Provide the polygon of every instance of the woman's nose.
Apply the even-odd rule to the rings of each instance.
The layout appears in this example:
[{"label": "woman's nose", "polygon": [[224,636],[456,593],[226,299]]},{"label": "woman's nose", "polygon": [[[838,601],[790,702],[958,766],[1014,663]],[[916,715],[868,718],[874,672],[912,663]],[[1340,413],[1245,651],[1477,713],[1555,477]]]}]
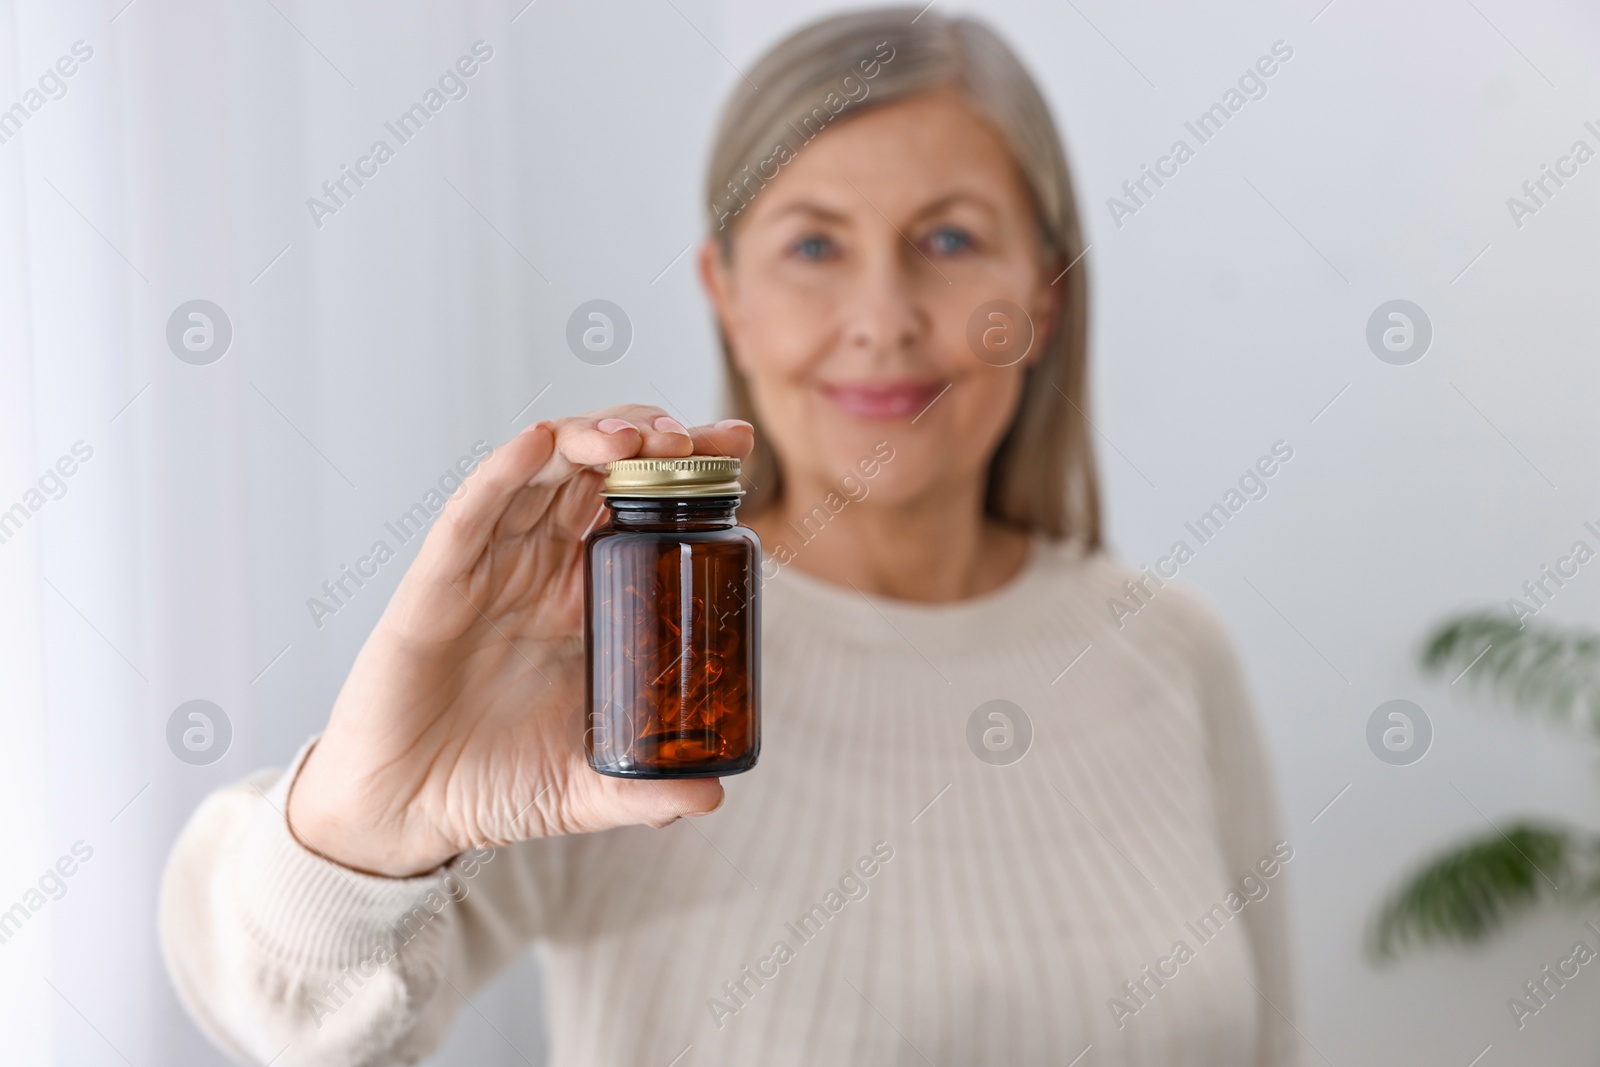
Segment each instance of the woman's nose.
[{"label": "woman's nose", "polygon": [[919,281],[913,268],[904,262],[899,249],[866,259],[856,278],[847,302],[847,338],[851,347],[876,355],[886,355],[912,346],[926,330],[928,319],[922,305]]}]

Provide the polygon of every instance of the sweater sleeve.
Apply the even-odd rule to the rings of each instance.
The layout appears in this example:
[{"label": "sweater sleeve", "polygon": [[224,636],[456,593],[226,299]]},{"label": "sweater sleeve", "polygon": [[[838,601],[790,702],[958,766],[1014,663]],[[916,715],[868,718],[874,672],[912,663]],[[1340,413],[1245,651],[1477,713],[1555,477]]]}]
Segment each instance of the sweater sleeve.
[{"label": "sweater sleeve", "polygon": [[[1231,880],[1252,873],[1269,888],[1267,895],[1242,911],[1256,971],[1256,992],[1260,1010],[1259,1067],[1289,1067],[1300,1062],[1300,1039],[1293,1023],[1295,1012],[1285,864],[1292,865],[1293,845],[1282,833],[1270,769],[1254,708],[1235,651],[1220,620],[1195,599],[1197,664],[1219,838]],[[1269,869],[1276,877],[1263,877]]]},{"label": "sweater sleeve", "polygon": [[180,834],[165,870],[159,908],[160,937],[169,972],[182,1000],[207,1035],[242,1063],[265,1065],[292,1048],[282,1062],[333,1067],[417,1062],[440,1043],[462,1001],[526,948],[549,922],[564,883],[564,838],[470,851],[424,877],[389,879],[357,873],[309,851],[293,839],[284,816],[288,788],[310,748],[309,743],[285,772],[267,771],[207,797]]}]

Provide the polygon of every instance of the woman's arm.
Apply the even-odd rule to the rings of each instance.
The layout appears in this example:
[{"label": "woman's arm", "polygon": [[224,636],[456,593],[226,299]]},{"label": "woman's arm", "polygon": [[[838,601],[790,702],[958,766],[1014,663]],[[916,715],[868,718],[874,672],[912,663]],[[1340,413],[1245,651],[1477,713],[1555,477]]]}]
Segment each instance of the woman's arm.
[{"label": "woman's arm", "polygon": [[601,776],[588,768],[581,741],[584,685],[582,559],[584,535],[603,514],[596,465],[631,456],[747,455],[754,441],[748,423],[726,423],[689,432],[656,407],[628,406],[535,425],[489,455],[450,499],[355,660],[321,736],[290,770],[220,792],[203,804],[178,842],[167,870],[162,901],[162,941],[182,997],[209,1033],[238,1054],[264,1064],[292,1044],[295,1063],[344,1064],[410,1062],[438,1042],[459,1000],[540,931],[551,897],[541,886],[569,848],[555,838],[633,824],[664,825],[683,813],[713,810],[724,795],[717,780],[633,781]]},{"label": "woman's arm", "polygon": [[304,750],[286,772],[267,771],[209,796],[186,825],[169,859],[161,894],[159,927],[168,969],[186,1007],[211,1039],[243,1062],[265,1065],[292,1047],[281,1062],[334,1065],[413,1063],[441,1042],[462,1002],[523,951],[542,931],[558,925],[571,837],[467,851],[432,873],[396,880],[359,873],[320,857],[295,840],[282,813],[289,785],[304,759]]},{"label": "woman's arm", "polygon": [[[1288,1067],[1300,1061],[1299,1038],[1292,1023],[1295,1011],[1284,863],[1291,863],[1295,844],[1283,835],[1271,775],[1254,709],[1234,649],[1219,618],[1196,600],[1191,600],[1196,666],[1205,718],[1219,838],[1229,878],[1235,882],[1250,874],[1267,887],[1267,896],[1246,906],[1240,915],[1246,928],[1257,975],[1255,993],[1260,1011],[1259,1067]],[[1267,878],[1262,870],[1276,871]]]}]

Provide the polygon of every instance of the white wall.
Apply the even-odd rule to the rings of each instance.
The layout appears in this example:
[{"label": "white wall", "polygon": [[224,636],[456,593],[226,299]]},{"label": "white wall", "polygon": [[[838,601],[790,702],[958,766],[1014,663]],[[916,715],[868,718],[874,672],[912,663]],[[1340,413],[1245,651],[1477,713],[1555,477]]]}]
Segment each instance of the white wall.
[{"label": "white wall", "polygon": [[[187,813],[208,789],[286,757],[321,720],[404,560],[317,629],[305,603],[478,438],[497,441],[537,417],[629,398],[668,403],[694,420],[715,414],[717,382],[706,313],[683,248],[697,236],[700,164],[721,96],[770,39],[825,9],[791,2],[483,3],[439,14],[430,6],[174,1],[75,3],[0,4],[0,108],[81,38],[96,54],[0,153],[1,508],[80,438],[96,455],[0,554],[5,596],[6,848],[0,859],[0,908],[80,837],[97,849],[64,896],[0,951],[0,1020],[21,1063],[223,1063],[177,1011],[150,929],[161,860]],[[1295,458],[1184,572],[1226,615],[1244,654],[1271,741],[1290,839],[1307,1063],[1469,1063],[1589,1063],[1600,1044],[1600,977],[1585,975],[1519,1033],[1504,1000],[1568,949],[1594,908],[1522,922],[1480,952],[1432,952],[1379,972],[1359,954],[1364,924],[1382,891],[1427,850],[1526,812],[1597,824],[1593,744],[1416,673],[1417,636],[1450,609],[1502,601],[1600,518],[1593,431],[1600,162],[1593,162],[1518,229],[1504,201],[1600,120],[1600,16],[1585,4],[1233,3],[1219,11],[1077,2],[977,4],[1014,42],[1044,84],[1068,139],[1092,246],[1095,408],[1113,544],[1130,561],[1151,562],[1275,440],[1290,442]],[[495,52],[457,100],[319,230],[304,203],[479,38]],[[1295,51],[1254,100],[1120,228],[1105,204],[1278,39]],[[519,1063],[539,1056],[525,963],[465,1013],[440,1062]],[[637,331],[627,358],[603,369],[575,361],[562,340],[571,308],[596,296],[622,304]],[[1410,767],[1385,766],[1365,746],[1367,715],[1394,696],[1416,700],[1433,718],[1434,750]],[[179,764],[164,741],[172,709],[194,697],[217,701],[235,725],[231,750],[208,768]],[[179,363],[163,338],[173,308],[198,296],[222,305],[235,328],[229,354],[206,368]],[[1394,297],[1423,306],[1436,336],[1421,362],[1391,367],[1366,348],[1368,314]],[[1545,618],[1587,621],[1600,609],[1600,571],[1589,569],[1560,593]]]}]

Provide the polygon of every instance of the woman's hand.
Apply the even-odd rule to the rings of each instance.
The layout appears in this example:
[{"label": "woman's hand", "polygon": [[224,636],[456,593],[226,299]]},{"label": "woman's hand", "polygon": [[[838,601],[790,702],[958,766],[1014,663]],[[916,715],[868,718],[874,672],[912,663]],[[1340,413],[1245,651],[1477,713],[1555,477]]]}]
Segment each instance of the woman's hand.
[{"label": "woman's hand", "polygon": [[723,788],[716,779],[661,781],[616,779],[591,771],[584,752],[583,539],[602,514],[600,463],[635,456],[748,455],[754,443],[750,425],[733,420],[689,431],[656,407],[630,404],[581,417],[539,422],[493,452],[452,497],[360,653],[335,703],[327,729],[307,759],[288,797],[288,820],[299,841],[334,861],[370,873],[403,877],[429,871],[467,848],[638,823],[663,825],[680,815],[706,813],[721,803]]}]

